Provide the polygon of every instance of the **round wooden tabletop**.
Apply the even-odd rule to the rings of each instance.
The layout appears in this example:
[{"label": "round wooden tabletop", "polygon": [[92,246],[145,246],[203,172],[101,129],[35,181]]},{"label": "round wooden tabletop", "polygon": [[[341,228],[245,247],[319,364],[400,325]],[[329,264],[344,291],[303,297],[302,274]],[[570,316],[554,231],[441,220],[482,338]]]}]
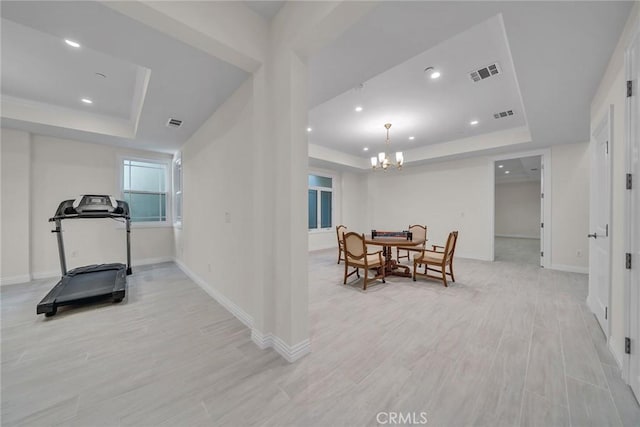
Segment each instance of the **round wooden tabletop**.
[{"label": "round wooden tabletop", "polygon": [[392,247],[401,246],[418,246],[423,244],[426,241],[422,239],[412,240],[408,240],[403,237],[377,237],[373,240],[369,234],[365,238],[365,243],[370,245],[383,246],[394,246]]}]

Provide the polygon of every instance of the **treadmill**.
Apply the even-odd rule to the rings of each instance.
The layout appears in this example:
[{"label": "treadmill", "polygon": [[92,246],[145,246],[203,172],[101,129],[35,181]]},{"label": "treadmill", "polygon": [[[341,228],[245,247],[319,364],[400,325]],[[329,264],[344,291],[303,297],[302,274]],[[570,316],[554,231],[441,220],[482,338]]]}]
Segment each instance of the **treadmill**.
[{"label": "treadmill", "polygon": [[[126,276],[131,274],[130,233],[130,213],[128,204],[124,201],[116,200],[111,196],[105,195],[83,195],[76,199],[66,200],[59,204],[54,217],[50,218],[48,222],[55,222],[55,229],[51,231],[57,234],[57,238],[62,278],[40,302],[37,306],[37,314],[44,314],[48,317],[55,315],[59,306],[86,304],[110,298],[116,303],[120,302],[124,299],[126,292]],[[62,233],[62,221],[72,219],[100,219],[109,218],[125,222],[126,231],[127,264],[118,263],[91,265],[80,267],[67,271],[65,254]]]}]

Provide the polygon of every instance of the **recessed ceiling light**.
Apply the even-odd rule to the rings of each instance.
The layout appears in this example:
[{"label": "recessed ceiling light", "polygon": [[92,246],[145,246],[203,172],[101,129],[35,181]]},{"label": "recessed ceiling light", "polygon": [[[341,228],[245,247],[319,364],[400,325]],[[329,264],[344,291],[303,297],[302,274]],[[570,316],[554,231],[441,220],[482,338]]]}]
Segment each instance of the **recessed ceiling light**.
[{"label": "recessed ceiling light", "polygon": [[311,132],[312,130],[311,126],[310,128],[309,126],[307,129],[307,132]]},{"label": "recessed ceiling light", "polygon": [[497,166],[500,168],[503,168],[505,166],[501,164]]},{"label": "recessed ceiling light", "polygon": [[411,136],[407,139],[412,140],[416,139],[415,138],[415,136]]},{"label": "recessed ceiling light", "polygon": [[474,120],[470,122],[470,125],[476,125],[478,124],[478,120]]},{"label": "recessed ceiling light", "polygon": [[92,104],[94,102],[90,99],[86,98],[82,98],[81,101],[84,103],[88,104]]},{"label": "recessed ceiling light", "polygon": [[363,109],[363,107],[361,106],[356,106],[355,109],[356,112],[361,112]]},{"label": "recessed ceiling light", "polygon": [[70,46],[75,48],[79,48],[80,46],[81,45],[77,42],[72,40],[66,39],[65,38],[65,43]]},{"label": "recessed ceiling light", "polygon": [[506,172],[505,170],[505,174],[509,174],[511,172],[507,170]]},{"label": "recessed ceiling light", "polygon": [[370,149],[368,147],[364,147],[363,150],[363,151],[367,151]]},{"label": "recessed ceiling light", "polygon": [[433,67],[427,67],[426,69],[425,67],[424,73],[428,75],[432,79],[436,79],[440,77],[441,75],[442,74]]}]

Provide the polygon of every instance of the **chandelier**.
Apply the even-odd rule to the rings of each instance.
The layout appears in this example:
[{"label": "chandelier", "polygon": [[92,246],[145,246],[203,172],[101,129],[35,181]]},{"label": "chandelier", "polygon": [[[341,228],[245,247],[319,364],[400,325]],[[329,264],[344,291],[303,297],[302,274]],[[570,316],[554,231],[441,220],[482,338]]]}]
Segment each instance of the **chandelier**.
[{"label": "chandelier", "polygon": [[392,125],[391,123],[386,123],[384,126],[387,132],[385,145],[387,151],[378,153],[378,157],[371,157],[371,164],[373,169],[380,169],[386,170],[390,166],[396,166],[399,170],[402,166],[404,161],[403,157],[403,153],[399,151],[395,153],[395,161],[392,161],[389,157],[389,153],[391,152],[390,147],[389,130]]}]

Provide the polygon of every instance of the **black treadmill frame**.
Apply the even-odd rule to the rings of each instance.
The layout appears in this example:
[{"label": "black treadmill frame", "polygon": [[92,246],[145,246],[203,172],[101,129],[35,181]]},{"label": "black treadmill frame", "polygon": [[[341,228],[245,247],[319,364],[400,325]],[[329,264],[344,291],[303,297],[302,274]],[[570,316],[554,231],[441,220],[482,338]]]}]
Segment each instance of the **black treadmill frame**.
[{"label": "black treadmill frame", "polygon": [[[117,207],[111,211],[105,210],[77,211],[73,205],[76,200],[70,199],[60,203],[54,216],[48,220],[55,223],[55,228],[51,233],[56,233],[62,278],[37,305],[37,314],[54,315],[57,311],[58,306],[88,303],[111,296],[114,302],[120,302],[126,295],[126,276],[132,275],[130,241],[131,223],[128,203],[117,199]],[[121,219],[125,220],[126,238],[127,264],[106,264],[83,266],[67,272],[64,244],[62,233],[62,221],[69,219],[103,219],[101,218]],[[66,283],[65,279],[69,280],[74,276],[102,272],[108,270],[122,270],[125,274],[116,273],[116,278],[113,288],[107,292],[101,291],[86,295],[81,298],[72,299],[61,302],[56,300],[63,291]],[[85,195],[81,197],[109,197],[102,195]]]}]

